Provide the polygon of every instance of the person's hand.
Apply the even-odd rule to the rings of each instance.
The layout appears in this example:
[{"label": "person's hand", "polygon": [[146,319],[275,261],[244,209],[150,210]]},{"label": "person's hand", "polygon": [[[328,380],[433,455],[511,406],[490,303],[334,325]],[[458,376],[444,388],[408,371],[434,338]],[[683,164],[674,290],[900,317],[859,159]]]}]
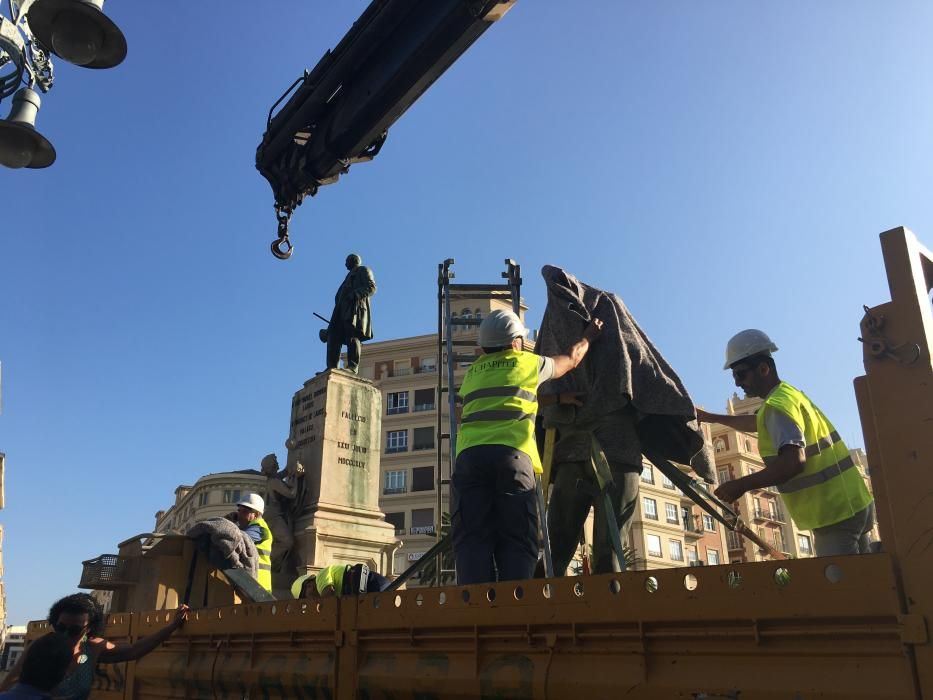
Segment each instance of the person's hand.
[{"label": "person's hand", "polygon": [[604,324],[600,319],[593,317],[584,332],[583,337],[589,341],[593,341],[602,331]]},{"label": "person's hand", "polygon": [[187,604],[182,603],[178,608],[175,613],[174,619],[172,620],[171,624],[174,629],[177,629],[182,626],[187,619],[190,609]]},{"label": "person's hand", "polygon": [[710,420],[710,414],[704,410],[696,406],[695,410],[698,423],[705,423],[715,422]]},{"label": "person's hand", "polygon": [[585,394],[582,392],[560,392],[557,396],[557,403],[563,405],[567,405],[582,406],[583,404],[582,398]]},{"label": "person's hand", "polygon": [[734,481],[730,481],[720,485],[714,492],[714,495],[722,501],[726,503],[734,503],[747,491]]}]

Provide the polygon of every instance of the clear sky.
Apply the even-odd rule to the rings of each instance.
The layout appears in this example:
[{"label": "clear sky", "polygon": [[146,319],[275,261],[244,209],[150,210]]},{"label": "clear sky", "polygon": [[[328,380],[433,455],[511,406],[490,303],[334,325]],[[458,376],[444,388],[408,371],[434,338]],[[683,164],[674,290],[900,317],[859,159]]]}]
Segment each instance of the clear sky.
[{"label": "clear sky", "polygon": [[76,589],[82,560],[116,550],[116,542],[154,527],[154,512],[173,503],[173,489],[206,473],[258,466],[262,454],[284,450],[292,392],[324,365],[313,310],[328,316],[347,252],[358,251],[376,274],[375,332],[379,340],[434,331],[437,262],[454,256],[459,281],[497,281],[506,256],[522,263],[531,325],[537,325],[545,302],[539,268],[548,262],[619,294],[701,405],[720,411],[734,388],[721,368],[725,341],[740,328],[761,327],[781,346],[776,358],[783,376],[809,393],[854,447],[863,444],[851,380],[863,371],[858,326],[863,307],[888,300],[877,233],[902,224],[933,241],[933,43],[933,4],[919,0],[730,1],[519,0],[392,129],[381,155],[307,201],[294,218],[295,256],[281,263],[267,251],[274,232],[271,190],[252,165],[268,109],[291,82],[336,44],[367,4],[363,0],[250,2],[150,3],[110,0],[105,7],[128,37],[129,58],[115,70],[89,71],[57,61],[56,86],[44,99],[37,126],[55,143],[59,160],[47,171],[0,171],[0,358],[4,367],[0,448],[7,456],[3,554],[9,623],[41,618],[53,600]]}]

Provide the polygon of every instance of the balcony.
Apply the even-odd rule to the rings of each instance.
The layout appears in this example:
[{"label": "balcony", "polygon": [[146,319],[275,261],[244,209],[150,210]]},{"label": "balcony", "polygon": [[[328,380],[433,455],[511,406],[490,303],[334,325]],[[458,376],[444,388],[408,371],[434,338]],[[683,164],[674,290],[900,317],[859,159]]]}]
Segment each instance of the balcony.
[{"label": "balcony", "polygon": [[82,562],[83,566],[82,574],[78,587],[88,589],[113,590],[132,585],[136,582],[138,571],[138,561],[111,554],[103,554],[96,558]]},{"label": "balcony", "polygon": [[437,365],[427,365],[414,368],[414,374],[431,374],[437,372]]},{"label": "balcony", "polygon": [[395,531],[395,535],[397,536],[401,536],[406,534],[406,529],[407,528],[404,527],[400,528],[396,528]]},{"label": "balcony", "polygon": [[393,495],[406,493],[407,491],[406,487],[402,486],[403,487],[383,488],[383,495]]},{"label": "balcony", "polygon": [[414,412],[418,412],[431,411],[435,409],[435,405],[432,401],[432,403],[416,404],[414,406]]},{"label": "balcony", "polygon": [[769,520],[775,522],[782,523],[786,522],[782,513],[775,509],[765,509],[758,507],[754,507],[754,518],[757,520]]},{"label": "balcony", "polygon": [[698,521],[697,516],[693,516],[693,518],[685,517],[684,516],[682,524],[686,535],[691,537],[698,538],[702,536],[704,532]]},{"label": "balcony", "polygon": [[407,444],[403,445],[387,446],[385,453],[388,454],[392,454],[396,453],[407,452],[408,448]]},{"label": "balcony", "polygon": [[410,535],[429,535],[433,536],[435,533],[435,528],[433,524],[428,526],[414,526],[410,528]]}]

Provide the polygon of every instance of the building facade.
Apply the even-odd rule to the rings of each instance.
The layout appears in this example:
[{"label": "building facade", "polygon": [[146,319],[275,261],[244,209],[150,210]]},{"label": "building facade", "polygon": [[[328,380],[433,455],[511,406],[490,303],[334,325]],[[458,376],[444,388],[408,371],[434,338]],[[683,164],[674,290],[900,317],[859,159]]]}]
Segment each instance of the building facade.
[{"label": "building facade", "polygon": [[0,671],[9,671],[16,664],[24,650],[27,629],[26,625],[8,626],[3,628],[4,633],[3,638],[2,651],[0,651]]},{"label": "building facade", "polygon": [[724,529],[720,523],[703,511],[687,497],[663,474],[646,461],[643,465],[640,487],[639,506],[634,513],[629,545],[633,549],[635,560],[634,569],[649,569],[722,564],[728,561]]},{"label": "building facade", "polygon": [[176,532],[183,533],[196,522],[215,517],[222,517],[236,510],[236,502],[249,493],[258,493],[266,498],[266,478],[259,470],[245,469],[237,471],[214,473],[202,476],[192,486],[180,485],[175,490],[175,503],[166,510],[161,510],[155,514],[155,532],[161,533]]}]

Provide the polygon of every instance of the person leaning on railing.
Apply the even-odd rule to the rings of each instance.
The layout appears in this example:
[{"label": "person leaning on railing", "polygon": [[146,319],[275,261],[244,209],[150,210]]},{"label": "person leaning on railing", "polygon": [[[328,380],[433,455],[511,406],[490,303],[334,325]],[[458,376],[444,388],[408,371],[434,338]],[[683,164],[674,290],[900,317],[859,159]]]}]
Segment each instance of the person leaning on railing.
[{"label": "person leaning on railing", "polygon": [[[188,606],[183,604],[175,612],[173,620],[163,628],[130,644],[115,644],[102,637],[106,618],[96,600],[88,594],[78,593],[65,597],[54,603],[50,610],[48,620],[52,633],[66,637],[72,646],[73,656],[73,667],[51,693],[56,700],[85,700],[90,692],[96,666],[101,663],[107,664],[138,660],[154,650],[184,624],[188,613]],[[13,685],[23,671],[24,654],[0,685],[0,690],[5,690]]]}]

